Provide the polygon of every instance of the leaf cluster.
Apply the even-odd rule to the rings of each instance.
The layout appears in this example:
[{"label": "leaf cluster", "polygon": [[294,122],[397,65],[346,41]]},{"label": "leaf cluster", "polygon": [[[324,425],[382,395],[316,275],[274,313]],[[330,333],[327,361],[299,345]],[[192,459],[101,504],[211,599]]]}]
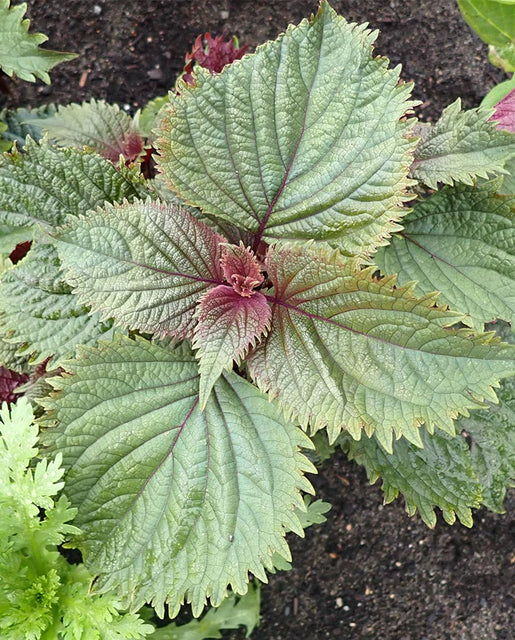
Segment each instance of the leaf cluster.
[{"label": "leaf cluster", "polygon": [[[323,1],[317,14],[218,72],[198,66],[178,83],[165,106],[160,99],[133,121],[116,108],[97,101],[62,108],[40,123],[57,144],[28,142],[0,162],[0,218],[6,248],[22,239],[34,242],[27,256],[3,273],[0,289],[4,349],[13,344],[35,362],[49,357],[65,370],[51,382],[55,394],[42,400],[48,452],[63,456],[67,495],[76,511],[76,541],[100,591],[119,593],[121,606],[136,609],[149,601],[162,616],[166,605],[173,616],[186,601],[199,616],[208,598],[215,607],[224,603],[229,588],[241,596],[249,590],[249,573],[266,582],[266,571],[287,567],[291,557],[285,536],[322,519],[324,506],[304,500],[313,489],[304,474],[316,471],[305,452],[314,447],[309,437],[323,431],[366,468],[372,481],[381,475],[387,502],[403,492],[410,515],[417,510],[431,527],[438,507],[447,521],[472,522],[472,510],[483,503],[499,511],[513,476],[512,400],[509,381],[502,389],[500,410],[474,420],[469,413],[496,403],[500,379],[515,375],[515,347],[484,328],[487,321],[515,319],[515,194],[499,195],[508,162],[515,156],[515,133],[498,128],[489,109],[462,110],[459,100],[447,108],[436,125],[418,125],[411,117],[410,88],[385,58],[372,56],[376,33],[346,21]],[[145,183],[138,173],[145,136],[152,120],[160,128],[149,135],[161,175]]]}]

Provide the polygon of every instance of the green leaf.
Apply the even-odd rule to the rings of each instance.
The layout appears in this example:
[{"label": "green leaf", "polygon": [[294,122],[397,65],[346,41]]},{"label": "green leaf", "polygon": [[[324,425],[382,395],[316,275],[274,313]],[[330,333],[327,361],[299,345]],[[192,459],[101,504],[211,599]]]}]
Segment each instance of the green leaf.
[{"label": "green leaf", "polygon": [[16,152],[0,159],[0,223],[15,227],[29,227],[35,224],[39,224],[47,228],[62,224],[67,214],[80,215],[107,202],[120,201],[126,198],[130,200],[144,193],[144,187],[139,184],[135,175],[127,171],[118,171],[112,163],[94,154],[86,153],[73,149],[56,149],[45,143],[40,145],[29,140],[24,153]]},{"label": "green leaf", "polygon": [[30,21],[24,18],[27,7],[26,3],[21,4],[10,7],[10,0],[0,0],[0,69],[10,77],[16,75],[23,80],[33,82],[38,78],[49,85],[50,81],[48,71],[58,64],[76,58],[77,54],[53,51],[40,48],[39,45],[49,40],[44,34],[38,33],[28,34]]},{"label": "green leaf", "polygon": [[195,307],[201,295],[224,280],[220,264],[221,252],[220,243],[226,240],[194,218],[186,210],[148,200],[131,204],[111,206],[81,218],[70,219],[70,225],[60,233],[58,245],[60,257],[67,272],[67,278],[83,303],[101,312],[104,319],[114,317],[119,325],[163,336],[172,335],[180,339],[192,335]]},{"label": "green leaf", "polygon": [[411,124],[402,117],[414,103],[409,101],[410,86],[399,82],[400,68],[388,69],[388,59],[372,56],[372,44],[378,35],[339,16],[323,1],[316,16],[287,29],[286,33],[214,75],[200,67],[194,76],[194,87],[180,83],[180,95],[171,97],[172,102],[159,143],[160,166],[173,187],[187,202],[255,234],[254,249],[262,239],[311,239],[327,241],[349,255],[365,253],[383,243],[386,236],[398,227],[395,222],[403,215],[402,202],[409,199],[407,174],[414,142],[409,138]]},{"label": "green leaf", "polygon": [[118,105],[106,104],[103,100],[98,101],[93,98],[88,102],[60,106],[56,114],[44,121],[43,126],[44,131],[49,133],[50,138],[60,146],[83,148],[97,152],[105,158],[116,163],[122,154],[127,161],[133,161],[143,150],[143,139],[134,122],[130,116],[120,109]]},{"label": "green leaf", "polygon": [[77,344],[93,344],[101,337],[108,338],[111,334],[111,324],[101,323],[98,314],[91,315],[88,309],[81,304],[76,296],[72,295],[70,287],[64,282],[56,249],[51,245],[36,244],[30,249],[28,256],[5,273],[0,283],[0,307],[2,331],[8,334],[8,342],[25,343],[24,351],[39,354],[33,361],[40,362],[52,355],[52,367],[57,367],[62,359],[74,357]]},{"label": "green leaf", "polygon": [[495,47],[491,45],[489,46],[488,59],[493,65],[501,68],[506,73],[511,73],[515,71],[515,43],[510,43],[503,46],[499,46]]},{"label": "green leaf", "polygon": [[475,474],[466,440],[460,435],[453,437],[441,432],[431,435],[422,431],[423,448],[417,447],[403,438],[395,442],[392,453],[385,452],[374,437],[363,436],[358,442],[346,436],[341,440],[342,448],[349,454],[349,458],[364,466],[371,484],[381,477],[385,503],[392,502],[401,492],[404,496],[407,513],[411,516],[418,510],[424,522],[430,527],[434,527],[436,523],[435,507],[438,507],[449,524],[454,524],[457,515],[464,526],[471,527],[473,523],[471,509],[480,507],[481,501],[481,485]]},{"label": "green leaf", "polygon": [[241,626],[246,626],[245,638],[249,638],[255,627],[259,624],[260,600],[260,585],[255,581],[249,583],[248,591],[245,595],[238,597],[231,593],[217,608],[210,608],[201,619],[193,619],[186,624],[178,625],[173,622],[166,626],[156,630],[149,640],[202,640],[210,638],[222,639],[221,630],[236,629]]},{"label": "green leaf", "polygon": [[422,292],[442,291],[440,301],[471,316],[465,321],[482,331],[484,322],[499,318],[515,323],[515,197],[507,198],[496,194],[501,184],[499,179],[473,187],[465,186],[448,187],[419,202],[404,221],[404,230],[393,238],[390,246],[380,249],[375,258],[377,265],[386,273],[398,273],[401,283],[417,280]]},{"label": "green leaf", "polygon": [[154,130],[161,126],[162,120],[165,115],[165,109],[169,102],[168,96],[158,96],[148,102],[142,110],[136,114],[135,119],[136,125],[143,135],[147,138],[153,139],[154,135]]},{"label": "green leaf", "polygon": [[506,165],[506,168],[509,173],[504,177],[503,182],[499,190],[499,193],[505,195],[515,196],[515,158],[511,158]]},{"label": "green leaf", "polygon": [[314,524],[324,524],[328,519],[324,516],[331,508],[331,504],[321,500],[312,501],[311,495],[304,495],[304,503],[306,510],[305,512],[299,510],[297,514],[301,523],[302,528],[305,529]]},{"label": "green leaf", "polygon": [[50,117],[55,113],[56,109],[55,104],[48,104],[32,109],[21,108],[15,109],[3,109],[0,113],[0,121],[6,125],[6,129],[2,133],[1,138],[8,142],[10,148],[13,142],[16,142],[18,149],[23,149],[27,135],[36,141],[40,141],[41,135],[42,121]]},{"label": "green leaf", "polygon": [[9,150],[11,148],[12,144],[12,143],[5,138],[5,133],[7,129],[7,125],[3,122],[0,121],[0,152],[4,152]]},{"label": "green leaf", "polygon": [[273,310],[271,329],[266,337],[249,357],[249,372],[261,388],[270,392],[289,413],[314,431],[327,425],[331,441],[345,428],[358,440],[363,428],[369,433],[374,432],[386,450],[391,451],[392,432],[420,445],[419,424],[425,423],[430,432],[434,425],[453,433],[453,418],[471,408],[479,408],[484,397],[496,400],[491,388],[500,378],[515,373],[515,349],[510,345],[500,344],[489,334],[473,336],[470,331],[448,328],[462,316],[436,307],[434,294],[419,298],[414,297],[413,286],[395,288],[395,277],[378,280],[373,277],[375,266],[361,271],[353,262],[345,262],[336,252],[331,255],[305,247],[288,246],[269,250],[265,268],[275,288],[268,298]]},{"label": "green leaf", "polygon": [[470,418],[460,420],[460,424],[472,439],[471,456],[477,476],[480,480],[483,494],[482,501],[489,509],[500,513],[504,512],[503,504],[507,488],[515,486],[515,378],[510,378],[502,382],[498,393],[500,401],[499,405],[490,406],[488,410],[482,411],[475,414]]},{"label": "green leaf", "polygon": [[66,473],[67,494],[78,511],[76,523],[84,530],[79,545],[100,589],[117,588],[125,604],[135,609],[150,600],[162,616],[165,601],[173,618],[184,600],[191,602],[194,615],[199,616],[208,596],[215,607],[223,601],[228,585],[238,594],[246,593],[249,571],[266,582],[264,567],[272,567],[271,557],[275,550],[289,559],[289,551],[284,536],[285,529],[303,533],[293,507],[303,508],[300,490],[313,492],[302,472],[315,470],[298,448],[313,446],[299,429],[284,420],[280,411],[252,385],[231,372],[218,380],[203,412],[198,408],[198,376],[196,359],[182,350],[175,352],[145,341],[124,339],[104,345],[100,350],[84,349],[81,357],[67,365],[73,376],[54,380],[55,387],[62,390],[50,404],[59,427],[46,433],[52,441],[51,449],[62,452]]},{"label": "green leaf", "polygon": [[472,185],[474,177],[486,178],[493,173],[505,173],[503,168],[507,160],[515,154],[515,133],[497,129],[496,124],[490,120],[494,109],[473,109],[461,112],[461,100],[458,99],[443,111],[442,115],[435,125],[422,128],[422,139],[416,149],[411,170],[413,177],[425,183],[428,187],[436,189],[439,182],[452,185],[455,181]]},{"label": "green leaf", "polygon": [[465,19],[469,25],[479,36],[483,41],[490,45],[501,46],[515,41],[515,11],[513,6],[513,2],[505,2],[497,0],[458,0],[458,4]]}]

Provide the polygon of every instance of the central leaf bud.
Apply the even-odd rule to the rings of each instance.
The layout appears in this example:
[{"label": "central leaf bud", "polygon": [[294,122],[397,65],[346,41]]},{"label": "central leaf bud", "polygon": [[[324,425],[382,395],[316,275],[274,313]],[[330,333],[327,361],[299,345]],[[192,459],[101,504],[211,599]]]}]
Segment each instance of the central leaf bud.
[{"label": "central leaf bud", "polygon": [[232,287],[236,293],[243,297],[250,297],[256,293],[256,289],[263,281],[263,277],[259,263],[251,250],[240,243],[240,245],[224,244],[222,252],[221,264],[225,279]]}]

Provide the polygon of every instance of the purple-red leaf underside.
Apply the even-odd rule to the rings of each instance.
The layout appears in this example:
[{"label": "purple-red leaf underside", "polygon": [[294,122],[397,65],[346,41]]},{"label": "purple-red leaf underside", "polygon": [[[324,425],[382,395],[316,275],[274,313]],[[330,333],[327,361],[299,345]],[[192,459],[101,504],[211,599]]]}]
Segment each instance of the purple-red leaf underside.
[{"label": "purple-red leaf underside", "polygon": [[271,310],[264,295],[257,291],[248,296],[239,295],[236,290],[227,285],[220,285],[210,290],[202,299],[198,306],[197,315],[198,323],[195,329],[193,345],[198,350],[197,355],[200,361],[200,394],[201,408],[204,407],[212,387],[225,368],[229,368],[233,361],[239,361],[269,328],[271,316]]},{"label": "purple-red leaf underside", "polygon": [[498,126],[500,129],[504,129],[515,132],[515,89],[513,89],[495,105],[495,112],[492,119],[498,122]]}]

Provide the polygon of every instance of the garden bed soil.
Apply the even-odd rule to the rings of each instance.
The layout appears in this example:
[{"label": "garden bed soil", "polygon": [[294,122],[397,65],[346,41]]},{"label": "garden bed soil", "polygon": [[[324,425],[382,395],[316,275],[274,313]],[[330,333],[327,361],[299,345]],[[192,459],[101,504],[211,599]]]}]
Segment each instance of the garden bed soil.
[{"label": "garden bed soil", "polygon": [[[271,583],[262,590],[262,624],[252,636],[253,640],[321,640],[325,638],[384,640],[513,640],[515,636],[515,496],[511,493],[506,503],[508,514],[498,515],[479,510],[471,531],[458,524],[450,527],[441,521],[431,531],[416,517],[408,519],[401,500],[384,507],[379,486],[369,486],[364,472],[339,453],[324,464],[314,481],[320,497],[334,505],[326,525],[310,527],[304,540],[291,536],[294,570],[269,577]],[[28,0],[33,27],[49,35],[51,47],[81,54],[74,62],[58,66],[52,73],[52,86],[12,82],[10,94],[0,96],[0,106],[40,105],[47,102],[66,103],[95,97],[117,102],[133,113],[149,99],[166,92],[183,66],[184,55],[200,32],[237,34],[242,44],[258,45],[316,10],[316,0],[265,1],[189,0]],[[477,106],[484,94],[504,76],[487,62],[487,48],[466,27],[453,0],[333,0],[333,6],[346,17],[381,29],[376,51],[403,65],[402,78],[415,81],[414,96],[422,102],[417,114],[428,120],[436,119],[444,106],[461,96],[466,107]],[[243,638],[242,632],[227,633],[226,638]]]}]

